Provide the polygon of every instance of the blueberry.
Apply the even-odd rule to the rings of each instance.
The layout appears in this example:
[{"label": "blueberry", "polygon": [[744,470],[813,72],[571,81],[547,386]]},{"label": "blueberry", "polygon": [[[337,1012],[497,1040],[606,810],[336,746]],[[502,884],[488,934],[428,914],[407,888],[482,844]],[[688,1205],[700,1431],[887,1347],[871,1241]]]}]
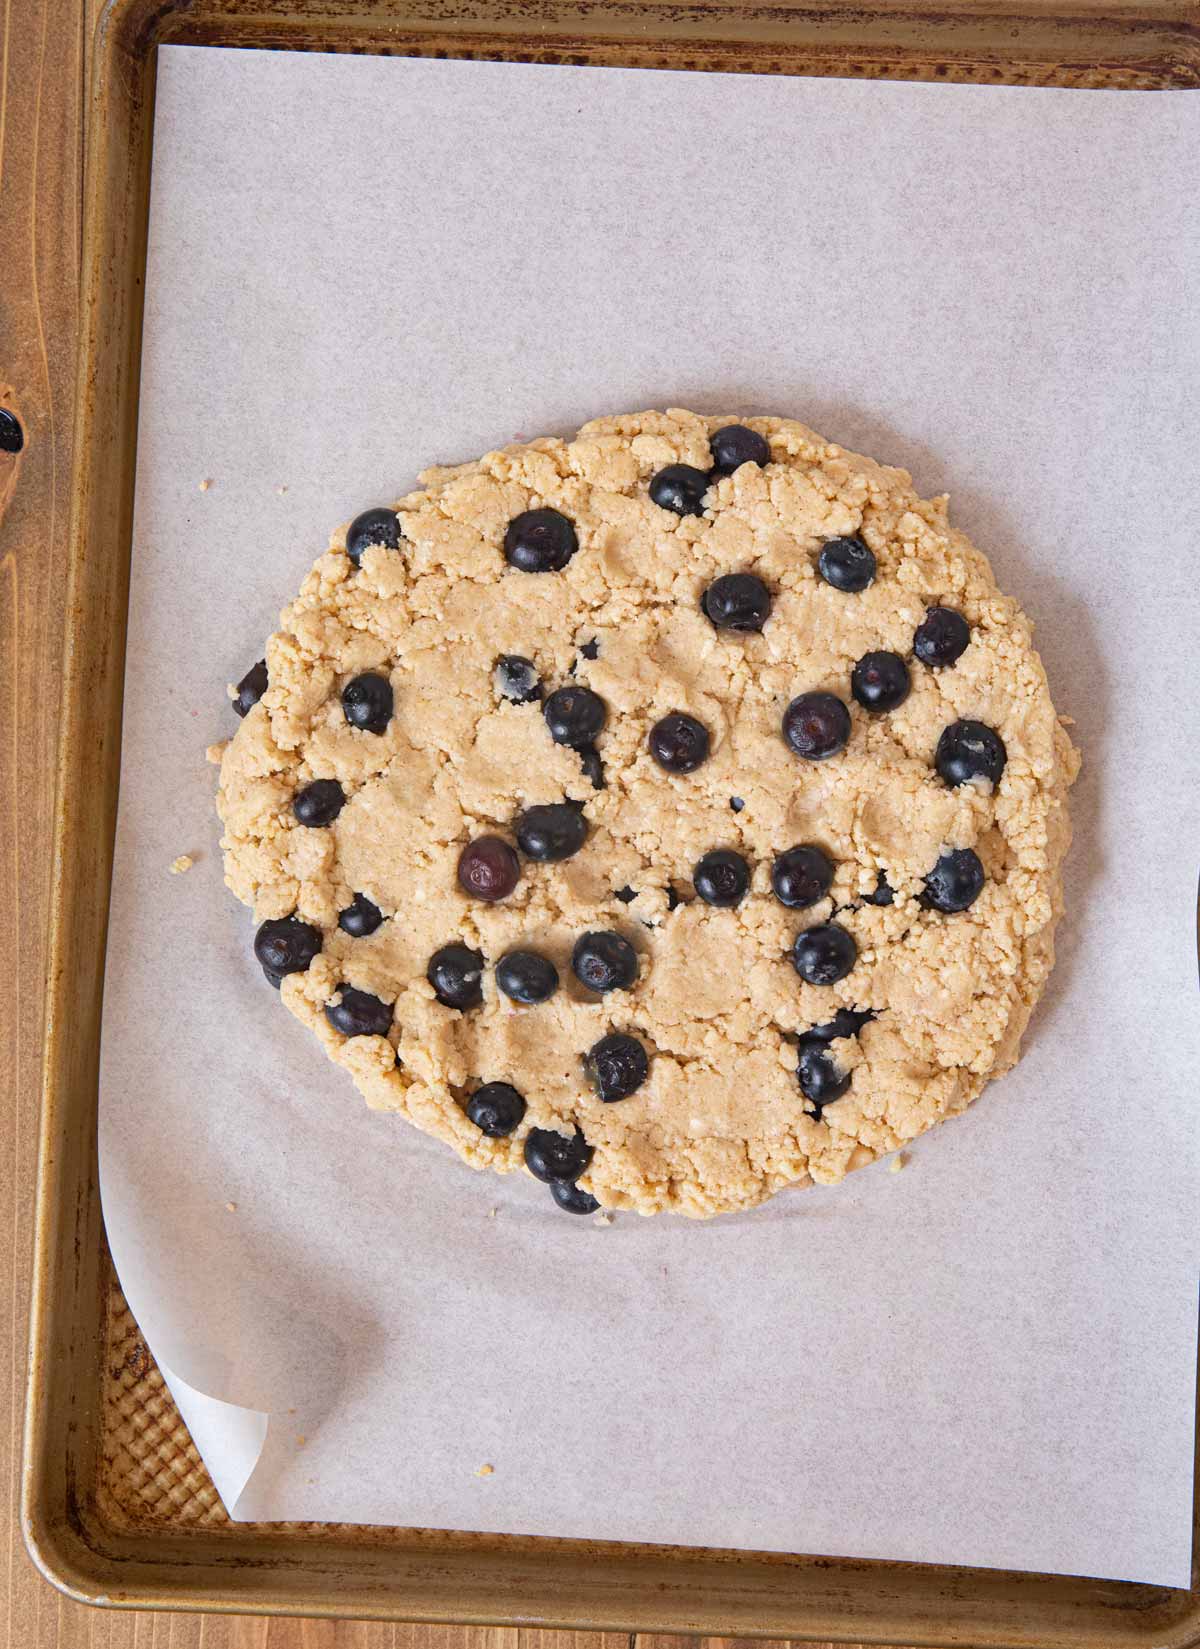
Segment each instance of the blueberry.
[{"label": "blueberry", "polygon": [[934,758],[937,772],[950,787],[956,787],[977,778],[983,778],[995,783],[999,781],[1006,763],[1006,749],[1003,741],[995,731],[981,722],[964,719],[949,725],[940,736]]},{"label": "blueberry", "polygon": [[342,690],[341,701],[346,722],[357,729],[375,734],[383,734],[392,716],[394,699],[391,683],[386,677],[373,673],[363,673],[350,680]]},{"label": "blueberry", "polygon": [[825,1105],[841,1097],[851,1085],[851,1074],[842,1070],[836,1063],[826,1044],[821,1041],[802,1039],[799,1048],[797,1075],[802,1094],[814,1104],[818,1116]]},{"label": "blueberry", "polygon": [[457,867],[457,880],[462,890],[470,896],[492,902],[504,899],[512,893],[520,877],[520,863],[516,853],[509,843],[494,835],[484,835],[469,842],[460,855]]},{"label": "blueberry", "polygon": [[666,770],[678,773],[690,773],[700,766],[708,756],[710,748],[710,735],[702,723],[686,713],[674,712],[662,718],[653,726],[648,737],[649,749],[656,762]]},{"label": "blueberry", "polygon": [[577,747],[584,774],[591,782],[593,789],[597,790],[606,788],[603,765],[597,747],[590,743]]},{"label": "blueberry", "polygon": [[761,434],[743,425],[733,424],[720,428],[711,438],[710,443],[714,472],[719,475],[731,474],[747,462],[765,466],[770,460],[771,454],[768,442]]},{"label": "blueberry", "polygon": [[736,813],[739,813],[745,809],[745,801],[740,797],[734,796],[729,799],[730,808]]},{"label": "blueberry", "polygon": [[245,717],[249,711],[262,697],[269,685],[267,667],[265,660],[260,660],[244,675],[237,685],[233,706],[238,717]]},{"label": "blueberry", "polygon": [[637,891],[627,885],[615,891],[614,896],[615,899],[625,904],[631,904],[637,897]]},{"label": "blueberry", "polygon": [[600,1204],[596,1198],[568,1180],[556,1180],[550,1182],[551,1194],[556,1204],[564,1210],[579,1215],[587,1215],[598,1211]]},{"label": "blueberry", "polygon": [[601,1101],[611,1103],[627,1098],[640,1087],[648,1075],[649,1063],[645,1048],[636,1038],[622,1033],[610,1033],[595,1043],[584,1057],[585,1074]]},{"label": "blueberry", "polygon": [[526,1137],[524,1145],[524,1160],[533,1176],[547,1184],[557,1181],[573,1182],[585,1171],[593,1156],[593,1151],[577,1127],[572,1135],[564,1135],[554,1130],[533,1128]]},{"label": "blueberry", "polygon": [[925,891],[921,896],[921,902],[925,907],[944,913],[953,913],[965,910],[974,902],[983,888],[985,877],[983,867],[976,853],[970,849],[948,851],[941,855],[933,868],[925,878]]},{"label": "blueberry", "polygon": [[637,955],[629,941],[613,931],[594,931],[583,934],[575,945],[572,955],[572,970],[586,988],[600,993],[629,988],[639,976]]},{"label": "blueberry", "polygon": [[256,958],[271,981],[277,988],[281,978],[292,973],[305,971],[322,948],[322,935],[319,929],[292,916],[284,919],[267,920],[257,929],[253,947]]},{"label": "blueberry", "polygon": [[815,1026],[805,1033],[801,1041],[829,1042],[841,1038],[857,1036],[863,1027],[876,1017],[873,1010],[863,1010],[843,1008],[837,1010],[832,1020]]},{"label": "blueberry", "polygon": [[692,881],[698,897],[709,905],[726,908],[736,906],[745,896],[749,889],[751,876],[750,867],[741,855],[729,849],[715,849],[703,855],[693,869]]},{"label": "blueberry", "polygon": [[864,902],[876,906],[885,907],[893,904],[895,896],[894,891],[891,887],[884,872],[880,870],[874,892],[863,896]]},{"label": "blueberry", "polygon": [[870,712],[881,713],[895,709],[907,698],[911,686],[908,668],[903,659],[890,651],[875,651],[863,655],[854,666],[851,677],[852,693],[857,702]]},{"label": "blueberry", "polygon": [[501,655],[497,660],[494,668],[493,679],[497,692],[504,698],[514,703],[523,704],[540,699],[542,691],[538,673],[532,661],[520,655]]},{"label": "blueberry", "polygon": [[599,655],[600,646],[599,642],[596,638],[592,638],[582,644],[579,650],[582,657],[590,661],[594,661]]},{"label": "blueberry", "polygon": [[293,814],[299,824],[308,827],[328,826],[336,819],[347,799],[339,782],[331,779],[317,779],[294,794],[292,805]]},{"label": "blueberry", "polygon": [[684,464],[671,464],[655,474],[649,484],[649,497],[658,506],[680,516],[703,514],[703,499],[710,483],[709,473]]},{"label": "blueberry", "polygon": [[481,952],[460,942],[451,942],[438,949],[429,960],[426,976],[439,1002],[448,1007],[463,1011],[477,1006],[483,1001],[481,984],[484,962]]},{"label": "blueberry", "polygon": [[748,632],[761,631],[770,613],[772,598],[767,585],[754,574],[724,574],[707,587],[702,598],[702,611],[716,627]]},{"label": "blueberry", "polygon": [[797,935],[792,952],[793,965],[802,979],[811,985],[824,986],[835,984],[851,972],[857,959],[857,945],[849,931],[836,922],[829,922],[801,932]]},{"label": "blueberry", "polygon": [[577,748],[591,744],[603,729],[607,718],[607,711],[603,698],[585,686],[570,685],[558,689],[547,698],[543,706],[543,713],[547,727],[554,742]]},{"label": "blueberry", "polygon": [[511,1135],[523,1119],[526,1111],[526,1103],[519,1091],[508,1083],[496,1081],[484,1084],[474,1091],[467,1101],[465,1111],[468,1118],[489,1138],[502,1138]]},{"label": "blueberry", "polygon": [[383,912],[371,900],[361,893],[356,893],[350,905],[339,913],[338,926],[351,937],[365,937],[375,932],[384,920]]},{"label": "blueberry", "polygon": [[528,857],[539,862],[558,862],[573,856],[584,844],[589,829],[580,805],[569,802],[557,804],[540,804],[529,808],[517,818],[515,830],[518,847]]},{"label": "blueberry", "polygon": [[374,508],[359,514],[351,523],[347,530],[346,541],[347,555],[356,566],[360,565],[362,556],[368,547],[375,545],[398,550],[401,537],[398,518],[394,510],[386,508]]},{"label": "blueberry", "polygon": [[968,646],[971,638],[970,628],[963,616],[954,609],[938,606],[928,608],[926,617],[914,634],[913,651],[916,658],[927,667],[936,669],[953,666]]},{"label": "blueberry", "polygon": [[572,521],[554,508],[545,507],[521,513],[509,522],[504,539],[504,556],[509,564],[526,573],[558,572],[564,569],[578,548],[577,536]]},{"label": "blueberry", "polygon": [[838,537],[826,542],[818,556],[818,570],[821,578],[831,586],[845,593],[859,593],[872,582],[876,572],[876,559],[871,550],[859,537]]},{"label": "blueberry", "polygon": [[392,1023],[393,1007],[369,993],[344,984],[339,1002],[327,1005],[325,1009],[326,1018],[334,1028],[347,1037],[355,1037],[364,1035],[385,1036]]},{"label": "blueberry", "polygon": [[508,953],[497,963],[495,974],[497,987],[510,999],[523,1005],[534,1005],[545,1001],[557,990],[559,982],[558,970],[550,960],[536,952],[516,950]]},{"label": "blueberry", "polygon": [[0,408],[0,452],[15,455],[22,450],[24,443],[24,433],[21,425],[15,414],[7,408]]},{"label": "blueberry", "polygon": [[773,891],[782,904],[791,908],[807,908],[816,903],[828,893],[833,880],[834,868],[825,854],[817,846],[801,845],[786,850],[777,857],[772,868],[771,879]]},{"label": "blueberry", "polygon": [[840,752],[848,741],[851,729],[850,713],[843,701],[828,692],[809,692],[791,700],[784,713],[782,724],[783,737],[795,754],[807,760],[824,760]]}]

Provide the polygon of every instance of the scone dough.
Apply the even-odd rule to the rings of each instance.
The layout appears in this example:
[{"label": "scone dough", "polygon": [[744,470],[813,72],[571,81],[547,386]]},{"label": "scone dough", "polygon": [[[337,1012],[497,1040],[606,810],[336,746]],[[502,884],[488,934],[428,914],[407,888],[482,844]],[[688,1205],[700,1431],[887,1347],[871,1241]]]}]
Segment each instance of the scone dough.
[{"label": "scone dough", "polygon": [[[282,982],[281,996],[367,1098],[452,1145],[473,1168],[519,1169],[528,1128],[582,1129],[595,1154],[579,1183],[606,1207],[707,1216],[757,1204],[785,1186],[833,1182],[962,1110],[1008,1067],[1050,969],[1068,824],[1065,798],[1079,761],[1056,714],[1026,616],[995,584],[987,559],[948,523],[946,499],[920,500],[907,474],[834,446],[797,422],[771,417],[741,419],[770,442],[770,460],[713,480],[702,515],[678,516],[650,501],[649,480],[670,463],[709,469],[711,433],[734,420],[674,410],[595,419],[570,440],[544,438],[421,475],[422,488],[398,501],[400,549],[371,546],[356,569],[336,531],[266,646],[269,685],[222,754],[218,802],[228,885],[260,921],[294,914],[323,931],[320,955]],[[587,844],[562,864],[524,862],[516,892],[492,905],[469,899],[455,881],[460,850],[480,833],[512,836],[521,809],[568,798],[584,804]],[[539,704],[505,701],[493,681],[499,654],[533,659],[546,689],[585,683],[606,701],[609,719],[597,742],[607,787],[595,790],[573,749],[551,742]],[[852,1078],[848,1092],[815,1115],[798,1088],[796,1038],[843,1007],[875,1010],[875,1019],[830,1047]],[[780,737],[785,705],[809,690],[829,690],[851,706],[850,743],[830,760],[800,761]],[[961,717],[985,722],[1003,737],[1008,759],[1000,782],[947,787],[932,764],[941,730]],[[501,545],[510,519],[547,505],[573,521],[580,547],[562,572],[527,573],[507,565]],[[649,1078],[629,1099],[604,1104],[586,1083],[581,1055],[609,1030],[635,1033],[651,1053]],[[633,988],[594,997],[570,973],[574,941],[596,928],[620,931],[640,953]],[[714,629],[699,605],[707,584],[728,572],[753,572],[771,588],[774,606],[761,634]],[[859,946],[854,970],[833,986],[803,984],[788,958],[796,933],[836,916]],[[829,899],[807,910],[786,909],[771,893],[772,859],[797,843],[819,844],[837,867]],[[971,908],[949,916],[922,906],[923,879],[947,848],[976,850],[988,880]],[[458,939],[484,954],[483,1005],[464,1012],[441,1005],[425,976],[431,954]],[[851,667],[872,650],[892,650],[909,661],[913,690],[898,710],[870,715],[850,698]],[[664,772],[646,749],[650,726],[673,710],[692,714],[711,732],[711,755],[690,775]],[[522,1008],[496,991],[493,963],[514,947],[548,954],[563,982],[549,1002]],[[711,908],[693,895],[694,863],[715,847],[734,847],[754,867],[751,892],[736,909]],[[971,625],[971,642],[953,668],[927,669],[913,659],[913,634],[933,604],[955,607]],[[492,1080],[515,1085],[529,1109],[511,1138],[485,1138],[463,1112],[467,1095]],[[396,709],[383,734],[348,726],[338,696],[349,678],[370,670],[390,677]],[[874,551],[878,574],[862,593],[843,593],[817,576],[820,546],[856,534]],[[389,1035],[341,1036],[323,1011],[347,984],[396,1005]],[[304,828],[292,816],[293,793],[316,778],[338,778],[349,799],[331,827]],[[364,893],[388,918],[367,938],[343,933],[337,914]],[[896,896],[890,906],[864,902],[883,871]]]}]

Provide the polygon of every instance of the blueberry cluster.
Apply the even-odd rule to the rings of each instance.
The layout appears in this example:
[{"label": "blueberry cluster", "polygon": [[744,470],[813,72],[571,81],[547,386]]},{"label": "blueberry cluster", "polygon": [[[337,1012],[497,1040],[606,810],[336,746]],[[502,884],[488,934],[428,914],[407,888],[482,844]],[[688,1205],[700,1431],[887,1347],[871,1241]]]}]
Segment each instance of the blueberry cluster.
[{"label": "blueberry cluster", "polygon": [[[787,705],[782,718],[782,736],[793,753],[805,760],[825,760],[843,751],[851,735],[851,714],[846,702],[829,691],[812,691],[797,696]],[[1003,773],[1007,755],[1002,739],[993,729],[975,720],[959,720],[944,729],[934,753],[934,766],[947,785],[956,786],[980,777],[995,784]],[[911,691],[911,675],[906,661],[893,651],[869,651],[853,667],[850,680],[851,696],[871,715],[880,715],[902,706]],[[917,642],[929,623],[951,617],[967,629],[960,615],[947,608],[931,608],[914,639],[914,656],[924,658]]]},{"label": "blueberry cluster", "polygon": [[[543,863],[561,862],[577,853],[586,842],[588,827],[581,802],[567,801],[561,803],[537,804],[524,811],[514,820],[513,831],[520,851],[527,859]],[[513,846],[503,838],[491,833],[471,839],[462,850],[457,863],[457,880],[462,891],[470,897],[492,903],[506,899],[515,889],[521,877],[521,860]]]},{"label": "blueberry cluster", "polygon": [[[594,1151],[577,1125],[569,1136],[552,1129],[531,1127],[523,1143],[523,1160],[533,1176],[549,1186],[556,1205],[569,1212],[587,1215],[599,1207],[597,1200],[576,1184],[591,1162]],[[636,1037],[623,1033],[609,1033],[594,1044],[583,1057],[584,1073],[600,1100],[612,1104],[631,1096],[648,1076],[649,1061],[646,1049]],[[483,1084],[470,1095],[465,1106],[466,1116],[489,1138],[506,1138],[513,1134],[525,1118],[527,1107],[524,1096],[508,1082],[496,1081]]]},{"label": "blueberry cluster", "polygon": [[841,1097],[850,1086],[851,1075],[837,1064],[831,1048],[832,1041],[857,1036],[863,1026],[876,1016],[871,1010],[839,1009],[831,1021],[813,1027],[799,1039],[797,1076],[802,1094],[814,1106],[814,1114],[819,1117],[825,1105]]},{"label": "blueberry cluster", "polygon": [[[632,945],[621,934],[606,930],[585,932],[578,940],[572,951],[571,970],[580,985],[599,995],[631,988],[638,976],[638,957]],[[482,976],[485,964],[482,953],[457,940],[441,947],[430,959],[426,974],[438,1000],[446,1006],[464,1012],[482,1004]],[[546,1001],[559,989],[559,973],[552,960],[533,950],[517,949],[505,953],[495,964],[496,987],[510,1000],[521,1005],[537,1005]]]},{"label": "blueberry cluster", "polygon": [[707,471],[685,464],[671,464],[656,473],[649,483],[649,495],[656,505],[679,516],[703,515],[705,495],[714,481],[748,463],[764,466],[770,461],[770,446],[762,434],[740,425],[729,425],[717,431],[710,440],[711,468]]}]

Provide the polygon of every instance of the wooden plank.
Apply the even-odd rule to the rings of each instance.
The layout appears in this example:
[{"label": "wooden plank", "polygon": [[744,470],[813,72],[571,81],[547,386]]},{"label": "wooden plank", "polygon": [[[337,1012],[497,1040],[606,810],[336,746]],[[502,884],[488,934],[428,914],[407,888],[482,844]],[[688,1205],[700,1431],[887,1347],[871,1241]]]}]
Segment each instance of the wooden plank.
[{"label": "wooden plank", "polygon": [[0,1226],[6,1231],[11,1260],[0,1270],[0,1314],[9,1325],[9,1354],[0,1364],[0,1562],[4,1579],[0,1634],[3,1649],[109,1649],[102,1633],[93,1636],[86,1612],[56,1595],[34,1572],[23,1549],[17,1518],[43,999],[58,681],[64,591],[61,578],[67,526],[80,254],[81,120],[86,12],[78,0],[2,0],[0,24],[0,401],[16,410],[26,437],[18,468],[0,455],[0,609],[0,900],[8,918],[7,942],[0,950],[0,1087],[5,1125],[0,1143]]}]

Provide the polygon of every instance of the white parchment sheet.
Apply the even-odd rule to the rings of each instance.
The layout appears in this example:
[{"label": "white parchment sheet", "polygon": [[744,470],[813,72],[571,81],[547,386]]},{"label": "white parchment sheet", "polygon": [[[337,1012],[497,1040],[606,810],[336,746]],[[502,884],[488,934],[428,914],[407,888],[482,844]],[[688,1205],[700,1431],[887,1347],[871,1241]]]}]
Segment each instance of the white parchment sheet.
[{"label": "white parchment sheet", "polygon": [[[339,1519],[999,1565],[1187,1584],[1196,1326],[1200,1032],[1194,919],[1198,865],[1197,438],[1200,97],[989,90],[166,48],[160,57],[119,833],[106,984],[101,1124],[104,1207],[125,1291],[239,1517]],[[620,1214],[609,1229],[561,1214],[532,1180],[477,1175],[394,1117],[373,1114],[280,1005],[251,958],[251,918],[223,889],[205,745],[235,729],[224,686],[246,670],[334,524],[407,490],[427,461],[462,461],[520,435],[570,431],[590,414],[665,404],[791,414],[952,494],[952,510],[1035,618],[1056,699],[1084,751],[1060,961],[1019,1065],[965,1117],[921,1140],[898,1177],[877,1168],[709,1225]]]}]

